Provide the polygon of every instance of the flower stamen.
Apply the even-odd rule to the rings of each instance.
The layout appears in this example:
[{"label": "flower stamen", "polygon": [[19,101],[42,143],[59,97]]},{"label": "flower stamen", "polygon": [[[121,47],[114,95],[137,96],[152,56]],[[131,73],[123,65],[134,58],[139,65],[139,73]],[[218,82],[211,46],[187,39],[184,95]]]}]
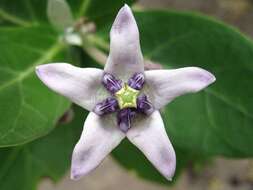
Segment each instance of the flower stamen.
[{"label": "flower stamen", "polygon": [[120,109],[122,110],[118,111],[117,116],[117,122],[119,127],[121,131],[126,132],[131,128],[131,119],[133,118],[136,113],[135,111],[130,108],[126,108],[124,109]]},{"label": "flower stamen", "polygon": [[118,79],[111,74],[107,73],[106,72],[103,76],[102,81],[102,83],[107,90],[112,94],[114,94],[122,88],[122,81]]},{"label": "flower stamen", "polygon": [[141,90],[145,82],[145,78],[143,74],[144,73],[137,73],[133,75],[128,81],[128,85],[133,88],[137,90]]},{"label": "flower stamen", "polygon": [[111,97],[108,98],[101,102],[97,104],[96,105],[94,109],[92,110],[98,115],[102,115],[115,112],[118,108],[118,102],[115,98]]}]

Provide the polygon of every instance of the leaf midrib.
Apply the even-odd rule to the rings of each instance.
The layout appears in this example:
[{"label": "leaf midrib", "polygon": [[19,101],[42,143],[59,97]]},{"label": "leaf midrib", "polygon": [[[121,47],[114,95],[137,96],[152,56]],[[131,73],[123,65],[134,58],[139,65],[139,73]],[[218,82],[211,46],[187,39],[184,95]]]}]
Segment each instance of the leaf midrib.
[{"label": "leaf midrib", "polygon": [[8,81],[2,85],[0,87],[0,91],[8,87],[9,87],[18,82],[21,82],[27,77],[34,72],[36,66],[42,64],[51,59],[58,53],[62,50],[64,46],[60,43],[58,41],[50,47],[45,53],[35,61],[32,65],[22,72],[12,79]]},{"label": "leaf midrib", "polygon": [[219,100],[226,104],[230,107],[246,116],[250,118],[251,119],[253,119],[253,115],[245,109],[244,109],[241,107],[237,106],[234,104],[224,96],[223,96],[220,94],[210,89],[206,89],[205,92],[210,95],[213,96]]},{"label": "leaf midrib", "polygon": [[28,27],[34,25],[34,24],[30,22],[17,17],[11,14],[10,14],[2,9],[1,7],[0,10],[0,18],[1,16],[4,20],[9,21],[14,24],[19,25],[24,27]]}]

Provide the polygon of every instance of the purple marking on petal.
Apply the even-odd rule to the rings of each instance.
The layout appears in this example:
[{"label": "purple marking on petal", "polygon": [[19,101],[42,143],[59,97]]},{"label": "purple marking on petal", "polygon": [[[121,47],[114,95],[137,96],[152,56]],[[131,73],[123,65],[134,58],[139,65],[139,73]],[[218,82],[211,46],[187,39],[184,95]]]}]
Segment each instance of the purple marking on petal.
[{"label": "purple marking on petal", "polygon": [[143,95],[138,96],[137,101],[137,111],[144,113],[148,115],[150,115],[152,112],[153,114],[154,108],[150,102],[148,100],[147,96],[143,94]]},{"label": "purple marking on petal", "polygon": [[144,77],[143,73],[137,73],[133,75],[128,81],[128,85],[133,88],[137,90],[143,89],[142,88],[143,86],[145,81],[145,77]]},{"label": "purple marking on petal", "polygon": [[94,109],[93,108],[94,113],[96,113],[98,115],[102,115],[115,112],[116,110],[117,112],[118,107],[118,103],[116,99],[111,97],[108,98],[101,102],[97,104],[96,105]]},{"label": "purple marking on petal", "polygon": [[121,131],[125,132],[125,133],[130,129],[131,125],[131,120],[136,113],[135,111],[129,108],[124,108],[126,109],[123,109],[119,111],[118,110],[117,119],[118,125]]},{"label": "purple marking on petal", "polygon": [[112,74],[106,73],[103,76],[102,83],[107,90],[112,94],[114,94],[122,88],[122,81],[115,78]]}]

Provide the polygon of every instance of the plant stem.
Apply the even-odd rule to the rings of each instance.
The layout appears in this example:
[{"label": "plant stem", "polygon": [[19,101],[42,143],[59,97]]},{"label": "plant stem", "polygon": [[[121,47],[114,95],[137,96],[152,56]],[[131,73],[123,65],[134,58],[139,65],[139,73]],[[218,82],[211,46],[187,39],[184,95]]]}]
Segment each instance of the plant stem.
[{"label": "plant stem", "polygon": [[87,36],[87,40],[92,44],[106,51],[109,51],[109,44],[101,38],[100,38],[93,34],[91,34]]},{"label": "plant stem", "polygon": [[83,46],[83,50],[92,58],[98,63],[103,66],[105,65],[107,59],[107,55],[103,52],[95,47],[89,46]]}]

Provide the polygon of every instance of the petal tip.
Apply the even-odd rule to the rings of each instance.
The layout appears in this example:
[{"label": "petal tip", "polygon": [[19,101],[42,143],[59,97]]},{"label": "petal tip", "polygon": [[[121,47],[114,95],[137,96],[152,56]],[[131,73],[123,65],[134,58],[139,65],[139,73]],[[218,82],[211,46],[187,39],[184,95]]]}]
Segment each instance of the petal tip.
[{"label": "petal tip", "polygon": [[210,84],[215,82],[216,81],[216,77],[211,73],[210,72],[211,77],[210,78]]},{"label": "petal tip", "polygon": [[43,76],[43,71],[46,65],[39,65],[35,67],[35,72],[38,77],[39,77],[42,81],[44,77]]},{"label": "petal tip", "polygon": [[168,174],[164,176],[168,181],[172,181],[173,179],[173,177],[175,173],[175,169],[171,170],[170,169],[170,173],[169,171]]},{"label": "petal tip", "polygon": [[162,166],[157,168],[160,169],[158,168],[162,169],[160,170],[164,176],[167,180],[172,181],[172,177],[174,176],[176,169],[176,155],[174,150],[172,146],[171,147],[169,151],[167,150],[168,151],[163,150],[161,153],[162,157],[163,157],[164,161],[161,165]]},{"label": "petal tip", "polygon": [[124,5],[119,11],[118,16],[122,14],[122,15],[126,16],[127,15],[131,15],[132,17],[132,12],[130,7],[126,4],[124,4]]},{"label": "petal tip", "polygon": [[194,74],[196,78],[197,78],[207,86],[215,82],[216,80],[215,76],[210,72],[204,69],[197,67],[196,66],[195,74]]},{"label": "petal tip", "polygon": [[126,11],[132,15],[132,11],[130,7],[125,3],[123,7],[121,9],[125,11]]},{"label": "petal tip", "polygon": [[75,181],[79,180],[82,176],[78,170],[74,169],[73,170],[72,168],[71,173],[70,179]]},{"label": "petal tip", "polygon": [[130,7],[126,4],[119,10],[119,11],[113,24],[112,31],[110,32],[120,33],[124,31],[124,28],[126,28],[126,26],[135,26],[136,24],[133,14]]},{"label": "petal tip", "polygon": [[36,66],[35,68],[35,72],[38,77],[42,76],[41,75],[40,68],[40,66]]},{"label": "petal tip", "polygon": [[42,64],[44,65],[39,65],[35,67],[35,71],[36,75],[40,78],[39,79],[45,83],[46,83],[47,78],[48,78],[47,76],[49,72],[48,73],[49,67],[51,64]]},{"label": "petal tip", "polygon": [[47,63],[49,64],[44,64],[36,66],[35,67],[35,72],[40,79],[42,79],[46,76],[55,71],[57,67],[60,68],[58,67],[63,67],[70,66],[70,64],[64,63]]},{"label": "petal tip", "polygon": [[211,73],[210,72],[205,70],[205,74],[203,76],[203,80],[204,80],[209,84],[207,85],[214,83],[216,80],[215,76]]}]

